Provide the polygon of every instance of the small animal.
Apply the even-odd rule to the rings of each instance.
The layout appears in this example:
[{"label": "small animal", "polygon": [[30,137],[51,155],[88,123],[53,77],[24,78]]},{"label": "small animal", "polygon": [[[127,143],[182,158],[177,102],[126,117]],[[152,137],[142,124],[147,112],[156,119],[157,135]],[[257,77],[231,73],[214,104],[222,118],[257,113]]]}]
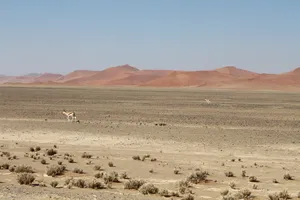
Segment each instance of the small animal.
[{"label": "small animal", "polygon": [[76,121],[76,117],[75,112],[67,112],[64,108],[63,113],[65,116],[66,116],[68,121]]}]

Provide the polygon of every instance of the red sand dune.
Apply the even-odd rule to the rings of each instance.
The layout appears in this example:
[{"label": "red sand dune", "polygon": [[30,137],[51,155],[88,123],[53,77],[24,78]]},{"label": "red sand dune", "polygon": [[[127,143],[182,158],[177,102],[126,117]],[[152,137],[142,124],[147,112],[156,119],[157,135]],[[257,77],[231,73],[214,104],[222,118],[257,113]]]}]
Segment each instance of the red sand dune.
[{"label": "red sand dune", "polygon": [[233,66],[225,66],[227,67],[218,68],[214,71],[217,71],[224,74],[229,74],[235,76],[244,77],[249,76],[253,76],[258,75],[257,73],[246,70],[240,69]]},{"label": "red sand dune", "polygon": [[74,71],[66,75],[59,78],[56,82],[65,82],[70,81],[74,79],[82,78],[83,77],[87,77],[92,75],[98,72],[98,71],[82,70],[77,70],[75,71]]},{"label": "red sand dune", "polygon": [[130,75],[124,78],[116,79],[109,81],[104,85],[134,85],[138,86],[145,83],[167,75],[173,71],[165,70],[141,70],[130,74]]},{"label": "red sand dune", "polygon": [[45,73],[41,75],[40,76],[35,78],[34,81],[34,83],[41,83],[50,82],[54,82],[60,78],[64,76],[60,74]]},{"label": "red sand dune", "polygon": [[13,76],[6,79],[5,83],[29,83],[34,82],[35,78],[41,75],[36,73],[32,73],[30,74],[19,76]]},{"label": "red sand dune", "polygon": [[65,82],[66,84],[70,84],[89,85],[100,85],[104,84],[109,81],[116,79],[119,79],[124,78],[130,75],[131,75],[131,73],[139,71],[139,69],[133,67],[128,65],[121,65],[123,66],[119,66],[108,68],[102,71],[99,71],[95,73],[90,76],[81,77],[81,78],[74,79],[70,81]]},{"label": "red sand dune", "polygon": [[234,79],[235,77],[231,75],[225,74],[215,71],[196,71],[192,72],[182,71],[175,71],[165,76],[148,82],[142,85],[142,86],[163,87],[175,87],[192,86],[196,86],[198,87],[214,83],[215,82],[219,82],[228,81]]},{"label": "red sand dune", "polygon": [[297,68],[289,72],[278,74],[262,74],[249,71],[230,66],[214,69],[216,70],[202,71],[183,71],[161,70],[140,70],[129,65],[121,65],[100,71],[78,70],[63,76],[59,74],[30,74],[22,76],[0,76],[0,83],[28,84],[32,85],[36,84],[71,85],[116,85],[120,86],[124,85],[137,86],[164,87],[193,87],[216,88],[247,89],[254,90],[268,89],[279,90],[300,90],[300,68]]}]

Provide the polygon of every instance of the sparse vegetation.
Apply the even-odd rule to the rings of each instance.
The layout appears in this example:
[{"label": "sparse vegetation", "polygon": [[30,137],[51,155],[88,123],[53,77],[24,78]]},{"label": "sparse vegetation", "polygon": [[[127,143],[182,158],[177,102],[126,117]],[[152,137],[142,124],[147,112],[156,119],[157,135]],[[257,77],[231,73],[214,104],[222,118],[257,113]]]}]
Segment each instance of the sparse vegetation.
[{"label": "sparse vegetation", "polygon": [[290,195],[287,190],[283,190],[283,191],[279,193],[279,197],[284,200],[291,199],[292,199]]},{"label": "sparse vegetation", "polygon": [[52,176],[53,177],[61,175],[63,175],[63,174],[65,171],[66,170],[65,166],[61,165],[54,165],[48,168],[46,173],[47,173],[48,176]]},{"label": "sparse vegetation", "polygon": [[73,185],[79,188],[85,188],[86,187],[86,183],[85,180],[81,179],[79,179],[75,181],[74,180]]},{"label": "sparse vegetation", "polygon": [[246,177],[246,171],[244,169],[242,172],[242,176],[243,178]]},{"label": "sparse vegetation", "polygon": [[136,155],[138,156],[132,156],[133,160],[141,160],[140,156]]},{"label": "sparse vegetation", "polygon": [[40,151],[41,149],[38,145],[35,149],[35,151]]},{"label": "sparse vegetation", "polygon": [[233,182],[232,182],[229,184],[230,188],[235,189],[236,189],[236,184]]},{"label": "sparse vegetation", "polygon": [[58,165],[62,165],[62,161],[58,161]]},{"label": "sparse vegetation", "polygon": [[53,149],[50,149],[46,151],[46,153],[48,156],[52,156],[58,153],[57,152],[57,151]]},{"label": "sparse vegetation", "polygon": [[194,196],[193,196],[190,194],[188,194],[188,195],[182,198],[181,200],[194,200]]},{"label": "sparse vegetation", "polygon": [[284,174],[284,179],[287,180],[293,180],[292,176],[291,175],[287,173],[288,174]]},{"label": "sparse vegetation", "polygon": [[106,188],[104,184],[100,182],[93,180],[93,181],[88,183],[87,186],[88,188],[95,189],[105,189]]},{"label": "sparse vegetation", "polygon": [[101,172],[100,173],[96,173],[94,176],[94,177],[100,179],[98,178],[103,178],[105,174],[106,173]]},{"label": "sparse vegetation", "polygon": [[46,165],[44,164],[48,164],[47,163],[45,159],[42,159],[41,162],[41,164]]},{"label": "sparse vegetation", "polygon": [[254,184],[253,184],[252,188],[255,190],[257,190],[258,189],[258,185]]},{"label": "sparse vegetation", "polygon": [[227,172],[225,172],[225,176],[228,177],[234,177],[234,176],[233,172],[229,171]]},{"label": "sparse vegetation", "polygon": [[119,182],[118,175],[118,173],[116,172],[112,172],[108,174],[105,174],[103,178],[104,178],[105,185],[106,184],[107,184],[111,182]]},{"label": "sparse vegetation", "polygon": [[68,161],[70,163],[74,163],[74,162],[73,158],[69,158]]},{"label": "sparse vegetation", "polygon": [[275,183],[280,183],[275,179],[274,178],[272,182]]},{"label": "sparse vegetation", "polygon": [[247,200],[251,198],[251,191],[247,189],[245,189],[240,191],[236,194],[236,198],[238,199],[242,199]]},{"label": "sparse vegetation", "polygon": [[189,181],[185,180],[181,180],[183,181],[179,181],[179,182],[178,186],[179,184],[179,189],[178,189],[181,194],[190,193],[191,193],[191,190],[189,189],[190,187],[190,185]]},{"label": "sparse vegetation", "polygon": [[173,173],[174,171],[174,174],[178,175],[176,174],[179,174],[179,170],[178,169],[174,169]]},{"label": "sparse vegetation", "polygon": [[29,150],[30,152],[34,152],[36,150],[32,147],[30,147]]},{"label": "sparse vegetation", "polygon": [[122,172],[124,173],[121,173],[120,178],[125,179],[129,179],[129,178],[126,172]]},{"label": "sparse vegetation", "polygon": [[87,158],[88,159],[92,158],[92,155],[85,152],[84,152],[81,157],[83,158]]},{"label": "sparse vegetation", "polygon": [[193,183],[193,184],[197,184],[206,180],[208,173],[205,171],[197,171],[191,174],[187,177],[187,181]]},{"label": "sparse vegetation", "polygon": [[83,174],[84,173],[82,169],[76,168],[75,169],[74,167],[73,172],[79,174]]},{"label": "sparse vegetation", "polygon": [[159,190],[156,186],[153,185],[155,184],[144,184],[139,188],[139,192],[145,195],[150,194],[157,194]]},{"label": "sparse vegetation", "polygon": [[54,188],[56,188],[58,184],[58,182],[57,181],[53,181],[49,184]]},{"label": "sparse vegetation", "polygon": [[35,179],[35,177],[30,173],[22,173],[18,175],[17,178],[18,183],[22,185],[31,185]]},{"label": "sparse vegetation", "polygon": [[100,165],[95,165],[94,168],[95,171],[101,171],[102,169]]},{"label": "sparse vegetation", "polygon": [[124,183],[124,189],[134,190],[138,190],[142,185],[146,183],[144,180],[130,180]]},{"label": "sparse vegetation", "polygon": [[258,179],[254,176],[250,176],[249,178],[249,182],[259,182]]},{"label": "sparse vegetation", "polygon": [[160,191],[159,190],[159,195],[165,197],[179,197],[180,196],[179,193],[173,191],[169,191],[165,189],[164,189]]},{"label": "sparse vegetation", "polygon": [[113,162],[109,162],[108,165],[110,167],[114,167],[114,166]]},{"label": "sparse vegetation", "polygon": [[16,168],[16,166],[10,166],[9,169],[10,172],[14,172]]},{"label": "sparse vegetation", "polygon": [[1,169],[7,169],[5,170],[9,169],[10,165],[7,163],[5,163],[1,165],[0,168]]},{"label": "sparse vegetation", "polygon": [[229,191],[229,189],[228,191],[227,189],[222,191],[219,193],[223,196],[224,196],[228,195]]},{"label": "sparse vegetation", "polygon": [[21,165],[22,166],[17,166],[14,171],[14,172],[19,173],[34,173],[34,171],[31,166]]}]

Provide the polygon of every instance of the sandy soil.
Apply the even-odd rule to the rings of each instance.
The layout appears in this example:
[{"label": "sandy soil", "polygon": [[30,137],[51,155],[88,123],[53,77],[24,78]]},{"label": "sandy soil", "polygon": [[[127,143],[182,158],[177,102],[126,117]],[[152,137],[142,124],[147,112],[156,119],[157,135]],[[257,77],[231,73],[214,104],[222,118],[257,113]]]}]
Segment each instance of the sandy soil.
[{"label": "sandy soil", "polygon": [[[28,199],[32,200],[63,199],[165,199],[158,194],[144,195],[138,191],[124,189],[124,184],[129,180],[121,179],[119,183],[112,183],[112,188],[97,190],[73,187],[69,190],[64,184],[66,179],[71,177],[75,179],[94,180],[94,165],[101,165],[105,173],[114,171],[120,174],[126,172],[131,179],[142,179],[160,188],[178,192],[178,182],[183,180],[197,169],[206,170],[209,174],[207,183],[192,184],[191,190],[195,199],[222,199],[220,192],[228,189],[233,195],[246,188],[250,190],[255,199],[267,199],[269,194],[286,190],[295,200],[300,190],[299,156],[300,152],[299,116],[297,111],[300,107],[300,95],[291,93],[210,91],[191,89],[109,88],[78,88],[0,87],[0,132],[0,152],[7,152],[18,158],[10,160],[5,156],[0,157],[0,164],[21,165],[32,166],[36,178],[32,186],[18,184],[17,179],[18,174],[5,169],[0,170],[0,199]],[[68,171],[61,176],[53,177],[46,176],[46,169],[62,161]],[[67,122],[62,113],[63,109],[75,111],[80,123]],[[50,148],[57,149],[57,154],[51,157],[43,154]],[[143,161],[133,160],[132,156],[138,155],[142,157],[149,153],[150,157]],[[74,163],[70,163],[63,158],[65,153],[73,154]],[[30,152],[29,147],[41,147],[40,152]],[[72,173],[74,168],[81,168],[85,174]],[[89,159],[80,157],[85,151],[93,156]],[[224,173],[231,170],[236,177],[226,177]],[[55,180],[59,182],[57,188],[51,188],[50,183]],[[286,173],[290,174],[295,180],[283,180]],[[249,176],[256,176],[259,182],[249,182]],[[181,197],[171,197],[180,200],[188,194],[180,194]],[[229,185],[232,181],[237,187],[233,190]],[[210,99],[212,103],[206,104],[204,98]],[[40,164],[43,158],[47,161],[46,165]],[[156,123],[165,123],[167,126],[157,126]],[[174,174],[174,169],[179,169],[180,174]],[[247,177],[240,176],[245,169]],[[36,155],[41,158],[35,160],[31,155]],[[39,187],[39,183],[44,183],[47,187]],[[109,167],[108,162],[113,162],[114,167]],[[273,183],[273,179],[277,179],[278,183]],[[156,162],[150,159],[157,158]],[[254,183],[258,188],[253,188]],[[103,182],[101,178],[97,181]],[[28,157],[23,156],[27,153]]]}]

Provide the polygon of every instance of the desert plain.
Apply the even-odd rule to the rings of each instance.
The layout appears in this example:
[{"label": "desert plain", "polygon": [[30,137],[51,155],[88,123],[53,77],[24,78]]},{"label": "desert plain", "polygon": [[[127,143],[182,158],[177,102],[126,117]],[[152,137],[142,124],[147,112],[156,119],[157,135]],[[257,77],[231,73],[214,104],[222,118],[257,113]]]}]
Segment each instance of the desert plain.
[{"label": "desert plain", "polygon": [[[300,139],[299,124],[300,94],[296,93],[263,91],[259,92],[249,91],[207,90],[196,88],[97,87],[44,87],[0,86],[0,111],[0,166],[0,199],[7,200],[14,199],[35,200],[58,199],[82,200],[123,199],[238,199],[238,193],[249,199],[270,199],[268,195],[276,193],[284,199],[289,194],[291,198],[297,199],[300,191]],[[143,180],[145,185],[152,185],[159,190],[151,194],[142,194],[141,190],[125,189],[123,185],[132,180]],[[20,166],[32,167],[34,181],[28,185],[19,183],[18,178],[22,174],[15,171]],[[71,177],[73,182],[82,178],[86,185],[92,181],[101,182],[104,188],[94,189],[66,183]],[[189,185],[182,195],[179,185],[179,181],[192,180],[190,174],[206,175],[197,183],[186,181]],[[62,174],[53,177],[46,174],[52,166],[64,166],[65,170]],[[69,122],[62,113],[63,109],[75,113],[79,122]],[[117,181],[106,181],[104,176],[108,176],[114,172],[118,174]],[[172,193],[171,197],[164,197],[161,193],[164,189]],[[203,99],[209,99],[212,104],[207,104]],[[52,149],[56,154],[47,154]],[[96,178],[97,173],[102,175]]]}]

